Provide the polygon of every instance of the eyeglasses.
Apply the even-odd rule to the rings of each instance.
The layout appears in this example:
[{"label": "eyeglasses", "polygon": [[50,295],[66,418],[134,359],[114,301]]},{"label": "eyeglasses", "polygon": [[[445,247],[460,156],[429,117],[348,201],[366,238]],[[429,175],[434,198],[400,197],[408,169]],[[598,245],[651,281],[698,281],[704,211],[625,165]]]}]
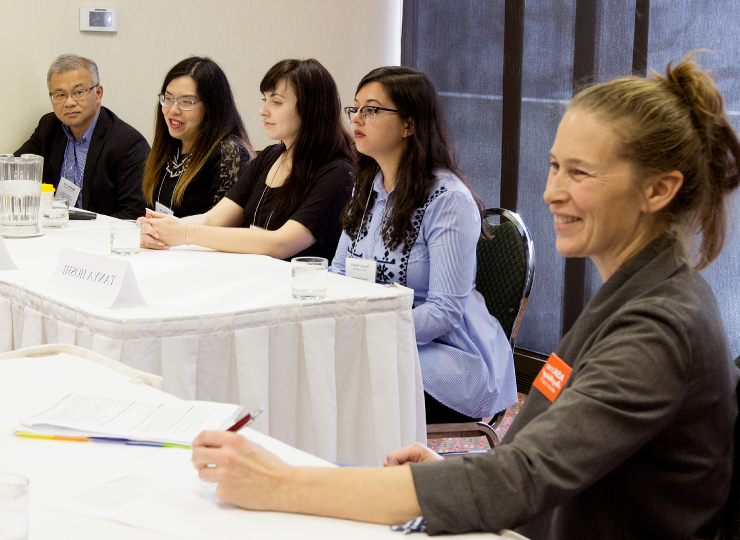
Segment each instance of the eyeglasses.
[{"label": "eyeglasses", "polygon": [[99,85],[95,85],[89,88],[74,91],[68,93],[62,92],[50,93],[49,95],[52,101],[53,102],[58,104],[66,101],[68,97],[72,97],[73,100],[77,102],[84,101],[87,97],[87,93],[91,90],[95,89]]},{"label": "eyeglasses", "polygon": [[365,106],[363,107],[345,107],[344,111],[347,115],[349,123],[352,123],[352,117],[359,113],[364,122],[369,123],[373,122],[378,111],[385,111],[399,113],[399,111],[382,107],[370,106]]},{"label": "eyeglasses", "polygon": [[188,111],[193,109],[194,105],[203,100],[197,100],[190,98],[176,98],[163,94],[159,94],[159,101],[161,105],[168,108],[172,107],[176,102],[180,109],[184,111]]}]

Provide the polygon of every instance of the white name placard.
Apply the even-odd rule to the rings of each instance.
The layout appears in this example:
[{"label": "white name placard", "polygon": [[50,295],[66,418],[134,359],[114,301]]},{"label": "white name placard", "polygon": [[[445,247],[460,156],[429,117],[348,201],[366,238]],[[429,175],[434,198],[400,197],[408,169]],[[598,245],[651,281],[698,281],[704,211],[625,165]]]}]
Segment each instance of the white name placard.
[{"label": "white name placard", "polygon": [[51,279],[54,290],[64,295],[108,308],[133,306],[146,304],[137,284],[134,272],[129,262],[122,260],[69,249],[63,248]]},{"label": "white name placard", "polygon": [[7,249],[4,239],[0,236],[0,270],[13,270],[18,268],[13,261]]}]

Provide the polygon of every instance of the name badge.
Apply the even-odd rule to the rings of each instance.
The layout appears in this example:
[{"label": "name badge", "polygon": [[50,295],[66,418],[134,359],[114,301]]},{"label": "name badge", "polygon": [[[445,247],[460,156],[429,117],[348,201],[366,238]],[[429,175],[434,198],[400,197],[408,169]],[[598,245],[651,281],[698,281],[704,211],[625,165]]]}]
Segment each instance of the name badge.
[{"label": "name badge", "polygon": [[377,261],[371,260],[347,257],[345,260],[345,274],[346,276],[374,283],[376,275]]},{"label": "name badge", "polygon": [[266,230],[262,227],[257,226],[253,224],[249,226],[249,229],[256,230]]},{"label": "name badge", "polygon": [[558,397],[569,377],[573,369],[568,365],[554,353],[552,353],[534,381],[533,386],[539,390],[544,396],[552,402]]},{"label": "name badge", "polygon": [[174,212],[171,209],[157,201],[156,203],[155,201],[155,212],[167,215],[171,215],[174,216]]},{"label": "name badge", "polygon": [[138,287],[137,281],[130,262],[65,248],[61,249],[57,265],[52,275],[51,281],[54,291],[74,299],[81,300],[107,308],[143,305],[145,302]]},{"label": "name badge", "polygon": [[77,186],[72,182],[65,178],[61,178],[58,184],[56,194],[59,197],[66,199],[70,202],[70,206],[75,206],[80,192],[81,188]]}]

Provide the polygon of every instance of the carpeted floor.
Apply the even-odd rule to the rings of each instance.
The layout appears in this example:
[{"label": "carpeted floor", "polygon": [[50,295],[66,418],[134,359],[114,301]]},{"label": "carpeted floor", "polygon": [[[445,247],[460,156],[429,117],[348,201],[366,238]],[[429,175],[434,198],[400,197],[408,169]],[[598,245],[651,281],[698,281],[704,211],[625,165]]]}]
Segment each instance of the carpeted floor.
[{"label": "carpeted floor", "polygon": [[[464,438],[453,438],[428,439],[427,442],[429,448],[441,454],[453,451],[487,450],[489,445],[485,437],[476,437]],[[495,430],[500,440],[502,440],[505,434],[522,405],[527,394],[518,393],[518,403],[511,406],[506,412],[500,424]]]}]

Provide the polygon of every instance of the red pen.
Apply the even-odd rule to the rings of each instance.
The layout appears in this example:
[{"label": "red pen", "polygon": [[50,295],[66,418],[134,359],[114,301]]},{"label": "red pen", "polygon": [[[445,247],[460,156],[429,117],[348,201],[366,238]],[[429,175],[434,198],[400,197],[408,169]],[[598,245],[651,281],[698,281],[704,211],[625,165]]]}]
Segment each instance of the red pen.
[{"label": "red pen", "polygon": [[226,430],[228,431],[236,432],[243,427],[250,425],[263,411],[263,407],[258,407],[260,408],[254,410],[239,420],[233,425]]}]

